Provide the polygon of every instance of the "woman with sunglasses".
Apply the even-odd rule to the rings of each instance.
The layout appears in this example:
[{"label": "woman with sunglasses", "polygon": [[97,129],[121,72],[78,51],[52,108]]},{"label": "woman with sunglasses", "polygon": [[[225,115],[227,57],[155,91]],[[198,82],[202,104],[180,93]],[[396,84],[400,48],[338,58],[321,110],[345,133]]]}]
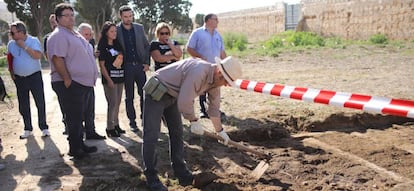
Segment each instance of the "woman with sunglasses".
[{"label": "woman with sunglasses", "polygon": [[182,55],[182,51],[177,41],[174,41],[170,39],[171,31],[171,27],[166,23],[162,22],[158,24],[157,25],[155,31],[155,35],[158,39],[151,42],[150,50],[151,56],[155,63],[155,71],[170,64],[179,60]]}]

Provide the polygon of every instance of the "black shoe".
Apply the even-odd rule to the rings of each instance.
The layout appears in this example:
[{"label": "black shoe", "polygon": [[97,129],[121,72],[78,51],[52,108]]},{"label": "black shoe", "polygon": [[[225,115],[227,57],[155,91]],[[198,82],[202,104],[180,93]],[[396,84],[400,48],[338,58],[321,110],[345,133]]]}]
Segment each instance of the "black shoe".
[{"label": "black shoe", "polygon": [[194,178],[191,174],[191,176],[181,177],[177,178],[179,179],[179,183],[182,187],[183,186],[193,185]]},{"label": "black shoe", "polygon": [[108,130],[107,128],[106,133],[108,137],[120,137],[120,132],[115,129]]},{"label": "black shoe", "polygon": [[98,134],[95,132],[91,133],[87,133],[86,135],[86,139],[89,140],[102,140],[107,138],[104,136],[102,136]]},{"label": "black shoe", "polygon": [[68,155],[74,157],[76,159],[81,159],[86,157],[87,155],[88,157],[88,153],[87,153],[83,150],[81,149],[80,149],[73,151],[69,151]]},{"label": "black shoe", "polygon": [[199,116],[200,115],[199,117],[202,118],[207,118],[208,120],[209,116],[206,112],[200,112]]},{"label": "black shoe", "polygon": [[86,153],[92,153],[97,152],[97,147],[95,146],[88,146],[84,144],[83,143],[82,150]]},{"label": "black shoe", "polygon": [[119,134],[123,134],[127,132],[126,131],[122,129],[121,129],[119,125],[117,125],[116,124],[115,129]]},{"label": "black shoe", "polygon": [[160,181],[156,175],[154,176],[152,176],[146,177],[147,181],[147,185],[150,189],[152,191],[168,191],[167,187],[163,185],[161,181]]},{"label": "black shoe", "polygon": [[215,180],[219,178],[216,174],[209,172],[203,172],[196,175],[194,175],[193,186],[193,187],[201,189],[203,188],[214,181]]}]

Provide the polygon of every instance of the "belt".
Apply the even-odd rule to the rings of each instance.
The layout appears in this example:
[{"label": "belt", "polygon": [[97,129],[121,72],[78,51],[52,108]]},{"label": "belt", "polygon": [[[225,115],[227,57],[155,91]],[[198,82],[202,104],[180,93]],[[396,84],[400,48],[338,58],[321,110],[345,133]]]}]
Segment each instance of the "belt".
[{"label": "belt", "polygon": [[30,77],[38,73],[40,73],[40,71],[36,71],[38,72],[35,72],[31,74],[26,76],[22,76],[14,74],[15,77],[18,78],[23,78]]}]

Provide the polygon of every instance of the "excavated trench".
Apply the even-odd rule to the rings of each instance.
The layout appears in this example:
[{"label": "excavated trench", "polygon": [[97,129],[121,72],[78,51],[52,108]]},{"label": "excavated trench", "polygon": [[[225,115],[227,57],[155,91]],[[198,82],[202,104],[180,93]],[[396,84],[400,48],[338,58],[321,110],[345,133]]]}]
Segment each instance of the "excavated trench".
[{"label": "excavated trench", "polygon": [[266,122],[264,123],[257,121],[251,121],[247,120],[248,122],[236,126],[241,126],[240,130],[229,132],[230,136],[236,141],[253,142],[263,142],[271,140],[277,140],[288,137],[292,134],[304,132],[323,132],[327,131],[350,132],[355,132],[364,131],[368,129],[386,129],[392,127],[392,125],[402,125],[407,123],[409,124],[414,123],[414,119],[395,116],[365,113],[351,115],[342,113],[336,113],[331,115],[323,120],[312,121],[307,118],[301,117],[288,116],[274,120],[270,118],[263,120]]}]

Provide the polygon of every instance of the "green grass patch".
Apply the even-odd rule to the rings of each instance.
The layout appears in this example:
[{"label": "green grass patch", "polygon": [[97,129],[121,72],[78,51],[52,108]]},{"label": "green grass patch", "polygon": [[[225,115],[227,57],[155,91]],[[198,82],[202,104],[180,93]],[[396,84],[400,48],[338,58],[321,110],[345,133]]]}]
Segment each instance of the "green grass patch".
[{"label": "green grass patch", "polygon": [[377,34],[370,36],[369,41],[373,44],[379,44],[383,45],[388,44],[388,37],[386,35],[382,34]]},{"label": "green grass patch", "polygon": [[292,46],[317,46],[321,47],[325,46],[325,40],[320,36],[310,32],[294,32],[286,38],[286,41]]},{"label": "green grass patch", "polygon": [[[274,35],[265,41],[253,44],[248,44],[248,47],[242,51],[239,51],[236,47],[229,50],[226,46],[226,52],[228,52],[228,55],[232,55],[241,57],[245,57],[249,55],[268,56],[273,57],[277,57],[284,52],[303,52],[307,50],[323,48],[344,49],[351,45],[359,45],[360,48],[368,50],[370,46],[375,45],[382,47],[392,46],[399,49],[403,49],[409,46],[406,42],[398,41],[389,41],[387,36],[381,34],[373,35],[367,40],[349,40],[343,39],[339,37],[333,37],[325,38],[314,33],[310,32],[303,32],[288,31],[280,33]],[[230,39],[238,39],[230,35]]]}]

